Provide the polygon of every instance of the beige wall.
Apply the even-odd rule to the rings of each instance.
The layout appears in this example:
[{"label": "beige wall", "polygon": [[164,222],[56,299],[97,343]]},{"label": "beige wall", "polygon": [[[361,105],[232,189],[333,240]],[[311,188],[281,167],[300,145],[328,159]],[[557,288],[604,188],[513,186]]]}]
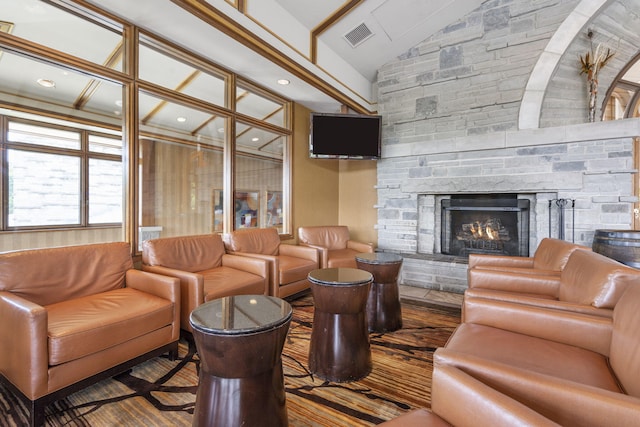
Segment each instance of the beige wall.
[{"label": "beige wall", "polygon": [[377,160],[354,160],[352,161],[340,161],[339,176],[339,224],[348,226],[350,230],[350,236],[353,240],[372,243],[377,247],[377,231],[374,227],[377,222],[377,211],[374,207],[377,201],[377,191],[374,187],[377,182]]},{"label": "beige wall", "polygon": [[377,233],[374,227],[377,221],[377,211],[372,207],[376,204],[377,196],[374,186],[377,182],[376,161],[343,161],[309,158],[309,118],[311,110],[296,104],[294,108],[293,167],[292,173],[293,223],[294,236],[297,240],[297,228],[306,225],[348,225],[354,240],[377,243]]}]

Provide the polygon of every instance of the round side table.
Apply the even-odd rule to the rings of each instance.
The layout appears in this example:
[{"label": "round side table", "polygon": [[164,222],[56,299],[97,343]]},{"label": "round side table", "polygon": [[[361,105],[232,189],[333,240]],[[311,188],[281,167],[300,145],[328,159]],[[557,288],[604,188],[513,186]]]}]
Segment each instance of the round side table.
[{"label": "round side table", "polygon": [[190,319],[194,338],[201,363],[193,422],[193,426],[230,426],[234,425],[267,426],[288,426],[281,354],[292,316],[292,309],[289,303],[279,298],[261,295],[243,295],[220,298],[203,304],[191,312]]},{"label": "round side table", "polygon": [[309,354],[309,367],[311,372],[321,378],[336,382],[352,381],[365,377],[371,370],[371,353],[367,328],[366,309],[367,297],[372,279],[372,275],[366,271],[350,268],[329,268],[313,270],[308,275],[314,300],[314,315]]},{"label": "round side table", "polygon": [[368,327],[370,332],[388,332],[397,330],[402,327],[402,318],[397,279],[403,261],[402,257],[396,254],[384,253],[361,253],[356,256],[356,263],[359,269],[370,272],[373,276],[373,280],[368,297],[367,307]]}]

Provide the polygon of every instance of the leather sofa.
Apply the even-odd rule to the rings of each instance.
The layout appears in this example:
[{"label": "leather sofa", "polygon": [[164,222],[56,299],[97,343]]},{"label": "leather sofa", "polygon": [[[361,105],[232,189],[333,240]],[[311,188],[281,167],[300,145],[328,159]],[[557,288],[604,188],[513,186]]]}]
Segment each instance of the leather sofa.
[{"label": "leather sofa", "polygon": [[470,268],[468,272],[468,288],[465,292],[462,321],[467,321],[470,310],[496,310],[500,307],[510,307],[550,309],[607,318],[612,318],[614,306],[629,284],[637,281],[639,271],[592,251],[581,249],[573,250],[560,275],[556,276],[522,274],[518,272]]},{"label": "leather sofa", "polygon": [[[640,415],[640,272],[596,253],[579,249],[572,252],[559,280],[566,289],[557,291],[574,302],[539,299],[540,303],[528,304],[517,301],[524,295],[505,299],[470,296],[472,289],[466,290],[464,304],[464,320],[454,332],[445,346],[435,351],[431,411],[421,410],[412,411],[385,424],[389,426],[434,425],[444,422],[457,426],[493,425],[498,426],[529,425],[555,425],[597,427],[612,426],[637,426]],[[518,289],[518,280],[529,280],[532,276],[517,275],[504,282]],[[605,311],[592,312],[589,308]]]},{"label": "leather sofa", "polygon": [[227,254],[221,237],[217,234],[199,235],[162,238],[148,240],[143,243],[142,264],[143,270],[180,279],[181,299],[181,329],[193,333],[188,317],[194,309],[205,302],[226,296],[256,294],[268,294],[268,264],[266,260]]},{"label": "leather sofa", "polygon": [[288,244],[281,244],[280,237],[276,229],[272,228],[253,228],[236,230],[224,236],[225,247],[228,253],[266,260],[269,264],[269,295],[284,298],[301,292],[311,287],[307,277],[310,271],[319,268],[319,258],[318,251],[314,248]]},{"label": "leather sofa", "polygon": [[175,358],[178,349],[180,298],[178,279],[134,270],[129,243],[107,243],[0,253],[0,378],[30,409],[30,425],[44,425],[44,409],[48,404],[96,382],[119,373],[145,360],[166,352]]},{"label": "leather sofa", "polygon": [[[602,333],[590,334],[588,330],[572,329],[571,324],[583,315],[571,313],[568,323],[557,322],[555,318],[547,319],[533,312],[527,318],[514,310],[510,313],[496,312],[493,318],[474,319],[459,326],[444,348],[438,349],[434,355],[434,375],[443,367],[454,367],[492,388],[524,404],[532,410],[561,425],[572,425],[590,427],[637,426],[640,418],[640,289],[640,273],[636,284],[629,286],[614,308],[612,318],[600,318]],[[521,322],[528,322],[525,333]],[[586,323],[593,319],[581,319]],[[576,340],[575,335],[584,335]]]},{"label": "leather sofa", "polygon": [[349,230],[347,226],[332,226],[311,226],[299,227],[298,234],[299,244],[316,248],[320,254],[320,268],[334,268],[345,267],[356,268],[355,256],[360,253],[374,253],[374,248],[373,244],[360,242],[351,240]]}]

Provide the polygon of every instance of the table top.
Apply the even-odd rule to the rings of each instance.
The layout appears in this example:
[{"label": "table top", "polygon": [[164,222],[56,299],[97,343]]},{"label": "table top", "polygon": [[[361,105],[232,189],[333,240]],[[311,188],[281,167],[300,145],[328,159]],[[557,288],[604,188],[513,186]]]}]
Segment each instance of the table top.
[{"label": "table top", "polygon": [[341,286],[358,285],[367,283],[373,280],[372,274],[363,270],[352,268],[325,268],[311,271],[308,275],[309,281],[316,284]]},{"label": "table top", "polygon": [[202,304],[192,311],[190,318],[191,326],[201,332],[223,335],[235,335],[250,334],[271,329],[281,325],[292,317],[292,308],[288,302],[276,297],[261,295],[241,295],[221,298]]},{"label": "table top", "polygon": [[361,253],[356,255],[356,261],[357,261],[369,264],[393,264],[402,263],[403,259],[400,255],[395,254],[391,253],[376,252],[374,253]]}]

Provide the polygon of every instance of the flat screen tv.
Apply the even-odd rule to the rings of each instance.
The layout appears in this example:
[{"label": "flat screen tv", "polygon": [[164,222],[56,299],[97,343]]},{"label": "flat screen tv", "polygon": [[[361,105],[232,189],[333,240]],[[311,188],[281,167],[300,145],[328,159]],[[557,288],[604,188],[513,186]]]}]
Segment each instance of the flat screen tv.
[{"label": "flat screen tv", "polygon": [[334,113],[311,113],[310,136],[310,157],[324,159],[351,159],[364,160],[380,158],[381,136],[381,116],[373,115],[340,114]]}]

